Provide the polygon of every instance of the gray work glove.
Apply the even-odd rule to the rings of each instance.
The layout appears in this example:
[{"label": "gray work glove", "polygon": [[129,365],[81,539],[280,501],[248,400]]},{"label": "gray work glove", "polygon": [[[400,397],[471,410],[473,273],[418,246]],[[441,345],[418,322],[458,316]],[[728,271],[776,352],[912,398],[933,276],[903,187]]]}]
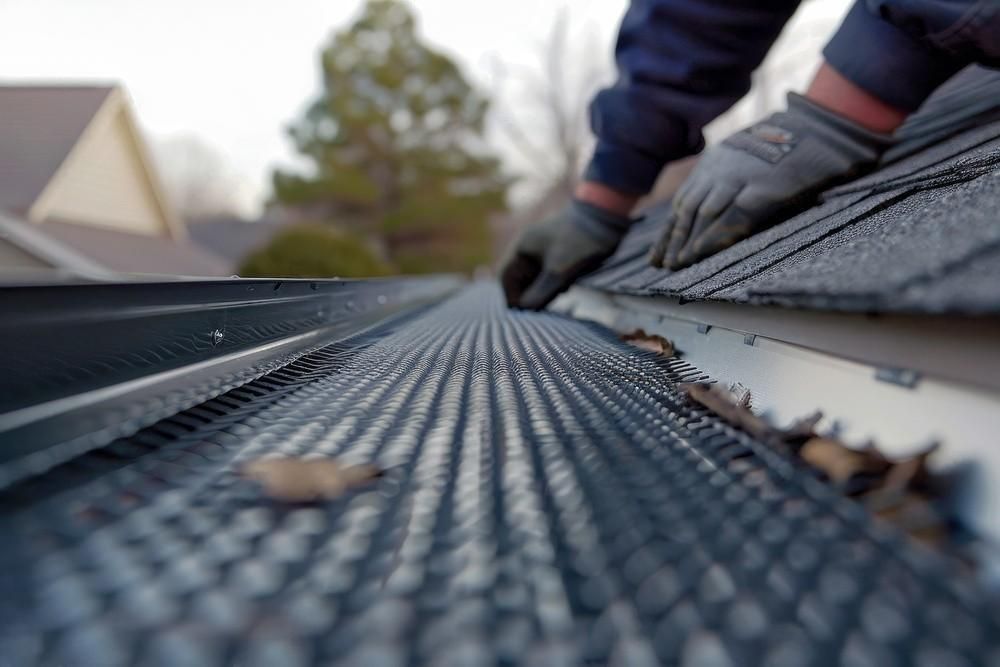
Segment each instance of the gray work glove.
[{"label": "gray work glove", "polygon": [[794,93],[789,93],[787,111],[775,113],[767,119],[735,134],[706,151],[673,200],[673,211],[661,238],[652,251],[649,261],[655,266],[679,269],[717,252],[811,205],[820,192],[835,184],[848,180],[872,168],[890,143],[890,136],[873,132]]},{"label": "gray work glove", "polygon": [[540,223],[527,227],[516,240],[501,269],[501,281],[509,306],[533,310],[540,310],[578,278],[596,268],[614,252],[630,225],[628,218],[580,201],[573,201],[568,207],[558,214]]}]

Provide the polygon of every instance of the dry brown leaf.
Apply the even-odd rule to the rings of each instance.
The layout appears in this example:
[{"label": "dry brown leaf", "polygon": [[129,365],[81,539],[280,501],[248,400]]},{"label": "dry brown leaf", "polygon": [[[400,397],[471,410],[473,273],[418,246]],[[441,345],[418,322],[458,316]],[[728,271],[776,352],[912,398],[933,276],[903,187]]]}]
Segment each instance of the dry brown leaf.
[{"label": "dry brown leaf", "polygon": [[894,463],[885,478],[883,485],[884,490],[901,491],[925,484],[930,476],[927,467],[927,462],[929,458],[937,449],[939,445],[933,444],[924,451],[907,459]]},{"label": "dry brown leaf", "polygon": [[814,437],[806,442],[799,451],[801,458],[818,470],[822,471],[830,480],[839,485],[845,485],[856,475],[877,475],[886,473],[891,468],[891,463],[875,449],[871,447],[859,450],[851,448],[832,438]]},{"label": "dry brown leaf", "polygon": [[948,535],[948,522],[932,501],[933,497],[927,493],[931,475],[927,468],[927,462],[930,456],[937,448],[936,444],[907,459],[892,463],[878,488],[864,496],[863,501],[870,510],[882,519],[892,522],[914,538],[931,545],[940,545],[946,542]]},{"label": "dry brown leaf", "polygon": [[729,390],[735,397],[737,406],[746,410],[750,410],[752,406],[752,396],[750,390],[741,383],[732,383]]},{"label": "dry brown leaf", "polygon": [[[936,449],[936,445],[905,460],[891,461],[871,444],[862,449],[849,447],[833,437],[816,435],[815,427],[823,416],[818,412],[781,431],[748,410],[748,398],[708,383],[685,383],[678,386],[684,394],[722,419],[762,441],[798,454],[801,459],[822,473],[846,495],[852,496],[876,516],[891,523],[913,538],[929,545],[945,548],[949,546],[950,528],[947,519],[935,502],[939,490],[934,489],[934,480],[927,468],[927,460]],[[734,391],[742,385],[735,384]]]},{"label": "dry brown leaf", "polygon": [[880,489],[866,495],[863,499],[863,503],[875,516],[896,526],[912,537],[931,546],[938,546],[946,544],[949,533],[948,523],[927,497],[914,492]]},{"label": "dry brown leaf", "polygon": [[932,546],[945,546],[949,533],[948,522],[933,502],[933,498],[922,492],[919,487],[926,486],[930,475],[926,467],[927,459],[937,447],[933,446],[919,454],[901,461],[891,461],[871,445],[862,450],[852,449],[835,439],[816,437],[805,443],[799,452],[803,459],[826,474],[828,478],[842,487],[852,484],[853,489],[846,489],[849,494],[854,496],[877,517],[891,523],[915,539]]},{"label": "dry brown leaf", "polygon": [[714,385],[703,383],[681,383],[680,388],[688,397],[705,407],[730,424],[737,427],[762,440],[773,440],[780,434],[762,419],[737,403],[735,398],[729,392]]},{"label": "dry brown leaf", "polygon": [[819,437],[816,431],[816,427],[823,417],[823,413],[818,411],[812,414],[798,420],[782,431],[782,436],[785,441],[790,444],[800,446],[809,440],[815,437]]},{"label": "dry brown leaf", "polygon": [[659,355],[669,357],[675,355],[675,349],[671,341],[661,336],[654,334],[648,334],[641,328],[630,333],[622,335],[621,339],[625,342],[638,348],[653,352]]},{"label": "dry brown leaf", "polygon": [[312,459],[277,458],[254,460],[244,465],[241,471],[243,475],[258,482],[269,497],[286,502],[310,502],[333,499],[352,489],[380,476],[383,471],[372,465],[344,466],[331,459]]}]

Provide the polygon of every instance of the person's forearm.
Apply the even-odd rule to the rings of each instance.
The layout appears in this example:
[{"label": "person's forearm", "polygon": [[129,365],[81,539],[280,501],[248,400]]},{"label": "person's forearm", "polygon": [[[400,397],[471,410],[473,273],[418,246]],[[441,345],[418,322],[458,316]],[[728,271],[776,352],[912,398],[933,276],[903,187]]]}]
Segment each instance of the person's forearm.
[{"label": "person's forearm", "polygon": [[574,197],[578,200],[622,216],[628,216],[636,204],[639,198],[635,196],[621,192],[595,181],[583,181],[575,187]]},{"label": "person's forearm", "polygon": [[977,49],[973,44],[990,44],[988,21],[980,23],[985,16],[972,11],[973,4],[984,9],[996,0],[962,2],[927,0],[856,0],[823,51],[824,61],[838,74],[887,105],[906,112],[914,112],[933,91],[967,64]]},{"label": "person's forearm", "polygon": [[805,96],[812,101],[854,122],[871,131],[889,134],[901,125],[908,115],[905,111],[891,106],[858,86],[824,62],[819,69],[808,89]]},{"label": "person's forearm", "polygon": [[597,144],[584,178],[636,196],[650,191],[666,163],[697,153],[703,147],[702,128],[741,98],[750,87],[752,71],[757,68],[800,0],[773,0],[759,4],[740,0],[630,0],[629,8],[621,24],[615,51],[620,76],[615,84],[601,91],[592,102],[590,117]]},{"label": "person's forearm", "polygon": [[[890,134],[907,118],[907,113],[885,103],[853,83],[824,62],[809,87],[806,97],[818,104],[872,131]],[[578,185],[573,193],[576,199],[623,216],[630,213],[640,198],[592,180],[585,180]]]}]

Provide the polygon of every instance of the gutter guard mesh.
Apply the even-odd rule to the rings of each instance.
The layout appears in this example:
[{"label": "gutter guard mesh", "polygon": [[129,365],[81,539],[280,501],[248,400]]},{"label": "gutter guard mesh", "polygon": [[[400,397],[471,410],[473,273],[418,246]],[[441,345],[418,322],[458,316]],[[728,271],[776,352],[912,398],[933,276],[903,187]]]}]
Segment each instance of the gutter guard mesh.
[{"label": "gutter guard mesh", "polygon": [[[0,496],[5,547],[0,562],[0,655],[15,665],[206,665],[405,664],[964,665],[1000,659],[997,608],[956,565],[914,546],[802,469],[680,398],[675,382],[702,378],[695,368],[624,346],[608,330],[548,314],[507,312],[492,286],[478,285],[408,321],[315,351],[274,373],[33,479]],[[335,501],[312,506],[275,505],[235,472],[243,462],[266,455],[322,455],[353,463],[376,462],[387,471],[382,478]]]}]

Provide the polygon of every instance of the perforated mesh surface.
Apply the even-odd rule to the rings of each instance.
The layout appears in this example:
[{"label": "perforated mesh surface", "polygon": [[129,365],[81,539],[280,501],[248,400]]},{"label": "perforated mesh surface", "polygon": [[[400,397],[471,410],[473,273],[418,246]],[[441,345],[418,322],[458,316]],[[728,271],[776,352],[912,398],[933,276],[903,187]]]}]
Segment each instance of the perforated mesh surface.
[{"label": "perforated mesh surface", "polygon": [[[738,665],[967,665],[998,659],[997,609],[956,565],[914,547],[788,460],[686,403],[674,387],[679,379],[699,379],[698,370],[622,345],[610,331],[553,315],[507,312],[493,286],[477,286],[403,323],[313,352],[288,367],[12,489],[3,495],[0,664],[93,665],[507,664]],[[277,505],[235,472],[244,461],[267,455],[325,455],[347,462],[376,462],[387,471],[382,478],[337,500],[306,506]]]}]

